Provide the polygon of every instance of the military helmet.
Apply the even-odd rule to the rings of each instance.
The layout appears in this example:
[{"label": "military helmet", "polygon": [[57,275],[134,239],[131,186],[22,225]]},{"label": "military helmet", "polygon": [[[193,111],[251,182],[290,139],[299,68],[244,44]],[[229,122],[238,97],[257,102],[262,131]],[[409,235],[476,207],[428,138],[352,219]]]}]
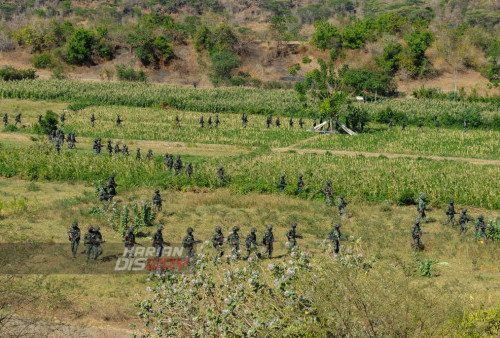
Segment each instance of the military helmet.
[{"label": "military helmet", "polygon": [[94,227],[95,231],[100,231],[100,227],[99,226],[95,226],[97,227]]},{"label": "military helmet", "polygon": [[302,178],[303,176],[303,174],[299,174],[299,178]]},{"label": "military helmet", "polygon": [[112,173],[111,176],[112,177],[114,178],[116,175],[115,173]]},{"label": "military helmet", "polygon": [[239,227],[238,226],[234,226],[233,228],[233,232],[235,232],[239,231]]},{"label": "military helmet", "polygon": [[468,209],[464,208],[462,210],[463,213],[467,212],[467,210]]},{"label": "military helmet", "polygon": [[285,176],[285,174],[283,174],[282,173],[281,178],[284,178]]},{"label": "military helmet", "polygon": [[346,195],[342,194],[339,196],[341,199],[345,198],[345,196]]},{"label": "military helmet", "polygon": [[329,179],[326,184],[329,186],[330,184],[331,186],[331,181]]},{"label": "military helmet", "polygon": [[72,226],[74,228],[78,227],[78,225],[77,221],[73,221]]},{"label": "military helmet", "polygon": [[89,232],[92,232],[93,230],[93,226],[89,226],[88,229]]},{"label": "military helmet", "polygon": [[216,226],[215,229],[216,232],[220,232],[221,231],[221,227],[220,226]]},{"label": "military helmet", "polygon": [[340,228],[341,226],[341,224],[340,223],[336,223],[335,226],[335,228]]},{"label": "military helmet", "polygon": [[421,193],[420,196],[421,199],[425,199],[426,197],[425,193]]},{"label": "military helmet", "polygon": [[270,224],[268,225],[267,226],[267,230],[272,230],[273,226]]},{"label": "military helmet", "polygon": [[257,229],[254,227],[251,228],[251,233],[253,233],[257,232]]},{"label": "military helmet", "polygon": [[187,229],[187,233],[189,234],[193,232],[193,228],[192,227],[188,227]]},{"label": "military helmet", "polygon": [[454,204],[454,200],[450,200],[450,204]]},{"label": "military helmet", "polygon": [[163,231],[163,225],[159,225],[157,228],[157,230],[161,231],[162,229]]},{"label": "military helmet", "polygon": [[296,222],[292,222],[291,226],[295,228],[296,226],[297,228],[297,223]]},{"label": "military helmet", "polygon": [[128,230],[129,234],[130,233],[134,232],[134,228],[133,227],[129,227]]},{"label": "military helmet", "polygon": [[483,215],[479,215],[478,219],[482,221],[484,220],[484,216]]},{"label": "military helmet", "polygon": [[156,188],[155,193],[157,193],[158,195],[159,191],[158,188],[157,190]]}]

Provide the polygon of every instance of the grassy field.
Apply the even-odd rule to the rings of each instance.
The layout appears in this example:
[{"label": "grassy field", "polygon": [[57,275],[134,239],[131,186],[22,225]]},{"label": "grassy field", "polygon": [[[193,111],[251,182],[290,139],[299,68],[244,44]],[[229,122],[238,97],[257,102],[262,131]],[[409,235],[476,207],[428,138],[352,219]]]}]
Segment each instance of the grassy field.
[{"label": "grassy field", "polygon": [[[53,260],[59,268],[68,263],[83,272],[79,274],[0,274],[0,314],[14,313],[18,321],[42,319],[49,330],[61,322],[91,330],[82,335],[126,336],[135,333],[212,336],[312,335],[389,336],[475,336],[499,334],[500,277],[498,241],[480,242],[472,236],[473,222],[465,236],[458,236],[458,227],[442,226],[446,202],[454,198],[457,210],[465,206],[474,220],[482,213],[491,224],[500,217],[500,166],[494,160],[499,160],[499,131],[469,130],[466,134],[456,129],[429,130],[386,131],[387,126],[369,124],[370,133],[350,137],[343,135],[318,135],[288,128],[288,119],[282,119],[282,128],[265,129],[265,116],[251,115],[248,129],[241,128],[240,114],[222,113],[219,129],[198,129],[199,112],[158,108],[99,105],[68,112],[64,131],[77,133],[77,150],[63,148],[59,156],[45,137],[32,133],[38,114],[50,109],[60,113],[68,103],[6,99],[0,102],[0,112],[7,111],[12,120],[16,113],[22,113],[25,127],[13,132],[0,132],[0,243],[46,243],[48,252],[37,259]],[[203,240],[195,274],[151,276],[147,274],[92,274],[92,269],[113,269],[113,258],[122,253],[120,228],[113,230],[113,216],[124,207],[151,200],[155,188],[160,188],[165,207],[150,225],[141,227],[137,241],[148,246],[157,224],[163,224],[165,240],[180,244],[187,227],[194,227],[195,238]],[[225,236],[237,224],[241,229],[242,244],[251,227],[256,227],[260,243],[266,224],[274,224],[275,258],[254,262],[214,263],[210,238],[216,225],[221,225]],[[84,233],[87,225],[99,225],[105,239],[103,261],[85,263],[83,255],[72,261],[66,231],[75,219]],[[421,191],[428,195],[428,222],[422,225],[425,250],[417,254],[411,249],[411,229],[417,213],[413,204]],[[93,187],[114,172],[117,176],[116,209],[102,207]],[[91,146],[95,136],[129,145],[131,155],[93,156]],[[166,170],[161,160],[165,152],[181,155],[183,163],[192,162],[195,170],[192,178]],[[325,206],[322,189],[330,179],[336,195],[347,195],[347,216],[340,218],[335,208]],[[342,222],[342,247],[339,256],[333,255],[326,239],[334,222]],[[285,233],[293,221],[298,223],[300,251],[289,256]],[[366,152],[376,156],[335,155],[324,150]],[[296,186],[298,174],[304,174],[305,189],[298,194]],[[215,172],[223,164],[228,179],[221,183]],[[278,184],[280,175],[285,173],[288,186],[280,194]],[[423,158],[389,158],[383,154],[414,154]],[[120,129],[113,125],[118,112],[124,121]],[[96,128],[90,128],[90,113],[96,113]],[[143,160],[135,161],[135,149],[141,147]],[[154,151],[154,160],[145,160],[148,148]],[[114,88],[106,85],[91,85],[92,90]],[[181,127],[176,129],[173,122],[177,114],[181,119]],[[30,333],[37,336],[47,334],[40,328]],[[68,245],[62,252],[53,245]],[[8,264],[0,259],[0,270]],[[446,160],[447,156],[461,159]]]}]

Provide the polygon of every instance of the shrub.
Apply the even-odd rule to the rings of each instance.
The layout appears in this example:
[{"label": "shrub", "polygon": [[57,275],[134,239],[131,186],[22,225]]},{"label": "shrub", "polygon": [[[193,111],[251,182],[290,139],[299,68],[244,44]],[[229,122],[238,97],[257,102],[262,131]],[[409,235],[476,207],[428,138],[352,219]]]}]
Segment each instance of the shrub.
[{"label": "shrub", "polygon": [[313,24],[316,30],[313,34],[311,38],[311,44],[322,50],[339,47],[341,43],[341,37],[340,33],[337,28],[333,25],[327,22],[323,21],[317,21]]},{"label": "shrub", "polygon": [[383,123],[388,123],[392,120],[393,122],[397,122],[401,121],[406,118],[406,116],[403,112],[399,112],[394,110],[389,107],[385,108],[387,109],[380,110],[374,114],[374,119],[376,122]]},{"label": "shrub", "polygon": [[236,55],[232,53],[222,51],[224,52],[218,52],[214,53],[211,57],[211,63],[212,61],[211,69],[212,73],[211,76],[215,79],[229,79],[231,76],[231,71],[240,65],[240,61]]},{"label": "shrub", "polygon": [[409,188],[404,189],[397,198],[397,202],[396,200],[397,205],[403,206],[404,205],[411,205],[415,204],[415,195],[414,191]]},{"label": "shrub", "polygon": [[345,85],[353,89],[358,92],[365,91],[382,95],[391,95],[395,93],[397,88],[397,85],[391,76],[366,69],[348,69],[342,72],[342,79]]},{"label": "shrub", "polygon": [[137,81],[146,82],[147,78],[147,76],[143,70],[141,68],[140,70],[136,72],[133,68],[129,68],[127,69],[124,64],[115,65],[115,66],[117,73],[117,75],[119,80],[132,81]]},{"label": "shrub", "polygon": [[302,57],[302,63],[307,64],[311,63],[312,61],[313,60],[308,57],[304,57],[303,59]]},{"label": "shrub", "polygon": [[33,66],[38,69],[43,69],[52,68],[53,66],[53,62],[52,55],[49,53],[43,53],[41,54],[36,54],[33,59]]},{"label": "shrub", "polygon": [[27,79],[34,79],[36,78],[36,74],[34,69],[27,69],[23,70],[21,69],[17,69],[11,66],[6,66],[1,69],[0,70],[0,79],[4,80],[5,81],[11,81]]},{"label": "shrub", "polygon": [[36,125],[34,129],[39,134],[50,134],[52,131],[57,130],[57,126],[59,122],[59,116],[51,110],[47,110],[40,124]]},{"label": "shrub", "polygon": [[68,54],[67,58],[69,63],[80,64],[89,61],[92,54],[93,48],[93,37],[92,32],[81,28],[75,30],[69,40],[68,45]]},{"label": "shrub", "polygon": [[15,125],[10,124],[6,126],[3,131],[6,132],[15,132],[19,130]]}]

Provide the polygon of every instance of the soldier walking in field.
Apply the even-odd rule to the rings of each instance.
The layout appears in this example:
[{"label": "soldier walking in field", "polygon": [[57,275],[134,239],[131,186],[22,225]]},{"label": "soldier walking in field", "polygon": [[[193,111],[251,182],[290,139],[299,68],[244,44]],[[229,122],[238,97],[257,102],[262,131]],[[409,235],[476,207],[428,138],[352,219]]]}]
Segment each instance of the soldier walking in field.
[{"label": "soldier walking in field", "polygon": [[402,131],[405,131],[406,127],[406,121],[407,120],[403,119],[402,126]]},{"label": "soldier walking in field", "polygon": [[212,244],[216,250],[216,253],[214,259],[215,260],[223,256],[224,252],[223,251],[224,235],[222,234],[222,230],[220,226],[216,226],[215,231],[215,232],[212,236],[211,241],[212,239]]},{"label": "soldier walking in field", "polygon": [[479,215],[478,220],[475,225],[475,236],[478,237],[483,238],[481,239],[486,240],[487,238],[486,229],[486,225],[484,221],[484,217],[483,215]]},{"label": "soldier walking in field", "polygon": [[137,148],[136,153],[136,160],[139,161],[141,160],[141,153],[140,148]]},{"label": "soldier walking in field", "polygon": [[299,174],[298,182],[297,183],[298,193],[301,193],[303,188],[305,185],[303,181],[303,174]]},{"label": "soldier walking in field", "polygon": [[473,220],[467,215],[467,209],[463,208],[459,217],[459,220],[458,220],[460,227],[460,231],[459,235],[463,235],[462,234],[467,232],[468,229],[467,224],[469,222]]},{"label": "soldier walking in field", "polygon": [[125,156],[129,156],[129,152],[128,147],[126,144],[123,144],[122,152]]},{"label": "soldier walking in field", "polygon": [[452,200],[451,199],[446,211],[447,219],[447,221],[442,225],[447,225],[448,223],[449,225],[450,221],[453,227],[455,224],[455,214],[458,214],[455,212],[454,205],[454,201]]},{"label": "soldier walking in field", "polygon": [[183,167],[182,161],[181,160],[180,155],[177,155],[176,161],[175,161],[173,166],[175,174],[175,175],[179,175],[180,173],[180,171]]},{"label": "soldier walking in field", "polygon": [[21,115],[22,115],[20,112],[19,114],[15,116],[15,126],[17,126],[18,122],[21,126],[22,125],[21,120]]},{"label": "soldier walking in field", "polygon": [[328,239],[332,242],[333,246],[333,251],[334,249],[335,254],[338,254],[339,253],[340,245],[340,240],[341,236],[340,229],[340,223],[336,223],[334,228],[333,228],[329,234]]},{"label": "soldier walking in field", "polygon": [[65,117],[65,112],[63,112],[60,117],[61,125],[61,127],[64,127],[66,118]]},{"label": "soldier walking in field", "polygon": [[162,200],[158,189],[156,189],[152,199],[153,201],[153,206],[154,206],[156,211],[161,211],[162,209]]},{"label": "soldier walking in field", "polygon": [[8,114],[6,113],[4,113],[3,118],[4,127],[6,127],[8,124]]},{"label": "soldier walking in field", "polygon": [[304,123],[302,117],[300,117],[299,122],[300,129],[304,129],[303,128]]},{"label": "soldier walking in field", "polygon": [[101,245],[104,242],[100,231],[100,227],[96,226],[95,228],[94,226],[94,232],[92,238],[92,248],[94,262],[101,254],[102,256],[103,251]]},{"label": "soldier walking in field", "polygon": [[113,150],[112,141],[109,139],[108,138],[106,147],[108,152],[109,157],[111,157],[113,154]]},{"label": "soldier walking in field", "polygon": [[247,260],[252,252],[256,254],[258,258],[261,258],[261,254],[258,251],[257,246],[258,246],[256,234],[257,230],[255,227],[252,227],[250,232],[251,233],[247,235],[245,242],[247,251],[247,256],[243,259]]},{"label": "soldier walking in field", "polygon": [[212,126],[212,119],[210,115],[207,122],[208,123],[208,127],[211,128]]},{"label": "soldier walking in field", "polygon": [[117,126],[121,126],[121,124],[123,121],[120,116],[121,115],[117,114],[116,125]]},{"label": "soldier walking in field", "polygon": [[281,125],[280,120],[278,115],[275,121],[276,127],[280,128]]},{"label": "soldier walking in field", "polygon": [[282,192],[285,188],[287,185],[287,184],[285,180],[285,174],[282,174],[280,177],[279,187],[279,191]]},{"label": "soldier walking in field", "polygon": [[89,225],[87,233],[86,232],[83,238],[85,247],[86,260],[88,261],[92,252],[92,247],[93,247],[92,243],[92,239],[94,232],[93,227]]},{"label": "soldier walking in field", "polygon": [[417,209],[419,216],[420,219],[424,222],[426,222],[426,215],[425,211],[427,210],[426,205],[426,195],[423,193],[421,193],[419,202],[418,203]]},{"label": "soldier walking in field", "polygon": [[134,229],[133,227],[129,227],[126,235],[124,236],[123,241],[127,250],[127,254],[125,257],[135,258],[134,257],[134,247],[136,243],[135,238]]},{"label": "soldier walking in field", "polygon": [[204,128],[204,120],[203,116],[201,116],[199,121],[200,127],[200,128]]},{"label": "soldier walking in field", "polygon": [[298,247],[297,238],[303,238],[303,236],[301,235],[297,235],[296,231],[297,223],[295,222],[294,221],[291,225],[291,229],[286,232],[286,237],[287,235],[289,249],[291,250],[296,247]]},{"label": "soldier walking in field", "polygon": [[215,126],[217,129],[220,122],[218,115],[217,113],[215,116],[215,122],[214,120],[215,124]]},{"label": "soldier walking in field", "polygon": [[96,120],[95,115],[93,112],[90,118],[92,128],[94,127],[95,123]]},{"label": "soldier walking in field", "polygon": [[180,128],[180,120],[178,115],[176,115],[175,120],[175,126],[176,128]]},{"label": "soldier walking in field", "polygon": [[420,220],[421,219],[417,218],[412,229],[412,235],[413,241],[412,246],[414,247],[415,251],[419,251],[424,249],[424,246],[421,240],[422,235],[423,233],[420,227]]},{"label": "soldier walking in field", "polygon": [[93,145],[94,155],[99,155],[101,152],[101,148],[103,147],[101,143],[101,138],[95,138],[94,141]]},{"label": "soldier walking in field", "polygon": [[323,190],[325,197],[327,206],[332,206],[333,190],[333,189],[331,186],[331,182],[332,181],[328,180]]},{"label": "soldier walking in field", "polygon": [[69,241],[71,242],[71,249],[73,256],[73,258],[76,258],[77,251],[80,240],[80,236],[81,234],[80,230],[76,221],[74,221],[71,228],[67,231]]},{"label": "soldier walking in field", "polygon": [[268,115],[266,119],[266,124],[268,129],[269,129],[272,123],[272,116],[270,115]]},{"label": "soldier walking in field", "polygon": [[170,247],[170,243],[164,241],[162,233],[163,228],[162,224],[157,227],[157,231],[153,236],[152,240],[153,242],[153,246],[155,249],[156,253],[156,257],[159,258],[163,255],[163,246],[164,244]]},{"label": "soldier walking in field", "polygon": [[466,132],[468,129],[467,122],[466,118],[463,123],[463,132]]},{"label": "soldier walking in field", "polygon": [[189,227],[187,229],[187,233],[182,242],[183,246],[187,251],[186,256],[190,260],[195,254],[194,244],[201,243],[201,240],[195,240],[193,234],[193,228]]},{"label": "soldier walking in field", "polygon": [[290,129],[292,129],[294,125],[293,119],[291,116],[289,120],[289,125]]},{"label": "soldier walking in field", "polygon": [[173,154],[170,154],[167,162],[167,167],[170,171],[171,169],[172,171],[174,164]]},{"label": "soldier walking in field", "polygon": [[226,177],[223,166],[220,166],[217,172],[217,175],[220,181],[224,181],[226,178]]},{"label": "soldier walking in field", "polygon": [[241,118],[242,120],[243,127],[246,128],[248,123],[248,116],[244,113],[243,113]]},{"label": "soldier walking in field", "polygon": [[268,254],[268,258],[271,258],[272,256],[273,250],[274,236],[272,231],[273,227],[272,225],[268,225],[267,228],[267,229],[263,236],[263,245],[265,246],[264,253],[266,253]]},{"label": "soldier walking in field", "polygon": [[422,120],[419,120],[418,127],[420,131],[422,131],[423,123],[422,125]]},{"label": "soldier walking in field", "polygon": [[436,118],[436,131],[439,131],[440,127],[440,122],[438,118]]},{"label": "soldier walking in field", "polygon": [[150,149],[149,149],[147,154],[146,157],[147,160],[150,161],[153,159],[153,151]]},{"label": "soldier walking in field", "polygon": [[232,233],[229,234],[228,239],[229,244],[231,247],[231,257],[234,259],[239,259],[240,257],[240,246],[239,248],[240,242],[240,238],[238,232],[240,227],[236,226],[233,229]]},{"label": "soldier walking in field", "polygon": [[389,123],[389,127],[390,131],[392,131],[394,126],[393,120],[391,119]]},{"label": "soldier walking in field", "polygon": [[38,121],[37,119],[38,124],[41,124],[43,119],[43,115],[41,114],[38,115]]},{"label": "soldier walking in field", "polygon": [[115,155],[118,155],[121,151],[120,147],[119,146],[119,142],[117,142],[114,147],[114,148],[113,152],[114,150]]},{"label": "soldier walking in field", "polygon": [[192,177],[193,171],[193,167],[191,162],[190,161],[187,165],[186,170],[186,175],[190,178]]},{"label": "soldier walking in field", "polygon": [[345,196],[344,194],[341,194],[339,197],[337,205],[340,217],[345,215],[345,208],[347,205],[349,203],[344,200]]}]

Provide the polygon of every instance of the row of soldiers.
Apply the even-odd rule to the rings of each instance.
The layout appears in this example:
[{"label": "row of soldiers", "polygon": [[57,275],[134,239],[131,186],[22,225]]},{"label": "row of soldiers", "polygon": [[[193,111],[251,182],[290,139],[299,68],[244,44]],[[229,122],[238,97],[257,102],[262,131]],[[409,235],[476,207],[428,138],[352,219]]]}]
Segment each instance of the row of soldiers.
[{"label": "row of soldiers", "polygon": [[[412,235],[413,241],[412,246],[417,250],[423,250],[424,246],[421,239],[422,235],[426,233],[421,231],[421,222],[427,222],[426,213],[427,209],[426,200],[426,196],[423,192],[420,196],[417,207],[418,215],[412,229]],[[467,209],[462,207],[458,222],[460,229],[459,235],[465,234],[468,230],[467,223],[474,220],[467,215]],[[474,236],[486,240],[487,239],[486,226],[483,215],[479,215],[478,220],[475,225],[475,229]],[[450,200],[449,204],[446,210],[447,221],[441,224],[446,225],[451,223],[453,228],[455,225],[455,215],[458,214],[455,210],[454,201]]]},{"label": "row of soldiers", "polygon": [[[166,153],[165,154],[163,158],[163,162],[167,170],[174,170],[175,175],[179,175],[181,170],[184,168],[180,155],[177,155],[176,159],[174,162],[173,155],[174,154],[170,154]],[[186,167],[185,171],[187,176],[191,179],[193,172],[193,166],[191,162],[189,162]]]},{"label": "row of soldiers", "polygon": [[[87,233],[84,234],[83,239],[85,247],[85,251],[87,262],[91,256],[95,261],[103,252],[101,245],[104,241],[99,226],[94,227],[89,225]],[[81,236],[81,232],[76,221],[73,221],[71,228],[67,231],[69,242],[70,240],[73,258],[76,258],[78,248]]]},{"label": "row of soldiers", "polygon": [[[272,117],[270,114],[266,119],[266,124],[267,128],[270,128],[273,122],[272,121]],[[276,116],[275,123],[276,127],[280,128],[281,126],[281,124],[279,116],[277,118]],[[290,117],[289,120],[289,128],[293,128],[294,126],[294,122],[292,117]],[[303,128],[304,124],[302,117],[300,117],[298,122],[301,129]],[[313,128],[315,125],[314,123]]]},{"label": "row of soldiers", "polygon": [[[18,124],[22,125],[21,118],[22,114],[20,113],[15,116],[15,127]],[[3,118],[3,122],[5,128],[8,124],[8,114],[6,113],[4,113]]]},{"label": "row of soldiers", "polygon": [[[464,119],[463,126],[463,130],[465,133],[468,129],[468,121]],[[438,118],[436,118],[435,123],[435,127],[438,132],[440,129],[440,122]],[[394,126],[395,126],[393,120],[391,119],[388,125],[390,130],[392,131]],[[402,120],[402,131],[405,131],[407,126],[406,120]],[[423,124],[422,120],[419,120],[418,125],[418,129],[422,131],[423,129]],[[487,130],[489,129],[489,124],[487,120],[485,122],[484,129]]]}]

